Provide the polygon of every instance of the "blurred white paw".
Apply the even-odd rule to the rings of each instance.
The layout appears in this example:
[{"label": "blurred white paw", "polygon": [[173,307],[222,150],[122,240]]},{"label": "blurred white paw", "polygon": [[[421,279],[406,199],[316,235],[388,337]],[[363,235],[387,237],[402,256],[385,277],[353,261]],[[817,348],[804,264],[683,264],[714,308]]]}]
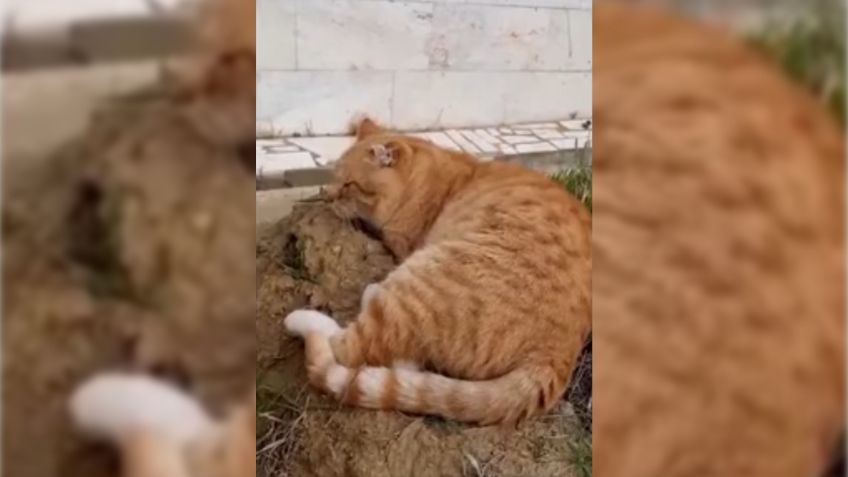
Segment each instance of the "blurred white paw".
[{"label": "blurred white paw", "polygon": [[320,312],[313,310],[295,310],[285,318],[284,323],[287,331],[291,334],[303,337],[310,332],[317,332],[325,335],[330,336],[341,330],[340,326],[330,317]]},{"label": "blurred white paw", "polygon": [[145,431],[168,437],[178,444],[186,444],[215,429],[213,420],[194,398],[172,386],[148,376],[116,373],[105,373],[93,377],[78,387],[70,398],[70,412],[73,420],[80,430],[98,438],[116,441],[131,433]]}]

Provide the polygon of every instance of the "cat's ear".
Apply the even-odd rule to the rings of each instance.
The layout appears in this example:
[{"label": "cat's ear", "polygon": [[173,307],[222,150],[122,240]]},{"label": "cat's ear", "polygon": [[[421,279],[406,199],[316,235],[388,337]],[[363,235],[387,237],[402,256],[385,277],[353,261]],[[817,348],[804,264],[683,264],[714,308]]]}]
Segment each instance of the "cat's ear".
[{"label": "cat's ear", "polygon": [[384,144],[376,144],[371,146],[370,153],[375,162],[382,167],[390,167],[394,165],[412,155],[412,150],[408,145],[401,141],[390,141]]},{"label": "cat's ear", "polygon": [[368,117],[362,117],[362,118],[355,120],[353,124],[353,129],[356,135],[357,140],[361,140],[367,137],[385,131],[382,127],[373,120]]},{"label": "cat's ear", "polygon": [[384,144],[375,144],[370,147],[369,151],[373,160],[382,167],[389,167],[393,165],[395,161],[395,159],[391,149]]}]

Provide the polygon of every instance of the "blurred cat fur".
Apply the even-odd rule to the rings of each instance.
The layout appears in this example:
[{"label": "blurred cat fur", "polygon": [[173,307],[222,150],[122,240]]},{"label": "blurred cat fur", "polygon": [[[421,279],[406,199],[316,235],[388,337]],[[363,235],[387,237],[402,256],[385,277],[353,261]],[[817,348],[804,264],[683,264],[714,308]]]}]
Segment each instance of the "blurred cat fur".
[{"label": "blurred cat fur", "polygon": [[113,373],[101,373],[81,384],[70,398],[69,409],[71,418],[80,431],[92,438],[116,445],[121,457],[123,477],[246,477],[255,475],[255,396],[234,408],[222,419],[215,419],[207,413],[197,400],[166,383],[145,375]]},{"label": "blurred cat fur", "polygon": [[826,108],[764,56],[731,33],[670,12],[615,2],[594,2],[594,102],[593,341],[594,473],[603,477],[814,477],[823,471],[845,424],[845,207],[845,135]]}]

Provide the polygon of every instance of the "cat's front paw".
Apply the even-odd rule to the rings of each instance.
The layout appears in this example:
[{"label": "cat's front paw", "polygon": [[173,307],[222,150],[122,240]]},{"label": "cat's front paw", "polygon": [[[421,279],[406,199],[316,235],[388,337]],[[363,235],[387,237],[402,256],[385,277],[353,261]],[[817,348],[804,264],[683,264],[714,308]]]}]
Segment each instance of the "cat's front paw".
[{"label": "cat's front paw", "polygon": [[330,317],[320,312],[313,310],[295,310],[288,315],[284,321],[285,328],[290,334],[303,337],[310,332],[317,332],[329,336],[334,334],[341,330],[340,326]]},{"label": "cat's front paw", "polygon": [[201,437],[214,428],[213,420],[193,397],[170,385],[148,376],[116,373],[102,373],[81,384],[72,395],[69,404],[71,417],[80,430],[94,437],[116,442],[137,432],[147,432],[167,438],[178,444],[187,443]]}]

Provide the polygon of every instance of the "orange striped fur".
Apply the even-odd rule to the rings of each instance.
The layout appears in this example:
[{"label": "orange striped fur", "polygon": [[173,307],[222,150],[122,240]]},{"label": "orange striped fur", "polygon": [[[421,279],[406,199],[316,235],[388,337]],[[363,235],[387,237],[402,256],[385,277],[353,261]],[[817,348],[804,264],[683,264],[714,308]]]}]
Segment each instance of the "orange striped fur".
[{"label": "orange striped fur", "polygon": [[502,162],[481,162],[466,154],[443,149],[427,141],[383,130],[367,118],[359,124],[357,141],[338,162],[335,181],[326,192],[342,217],[364,219],[379,229],[386,245],[402,263],[380,283],[367,286],[358,319],[343,330],[329,317],[316,311],[298,310],[286,317],[287,330],[305,338],[308,376],[312,384],[348,404],[368,408],[398,410],[484,424],[513,423],[551,408],[562,396],[591,323],[591,288],[590,219],[584,207],[555,183],[539,173]]}]

